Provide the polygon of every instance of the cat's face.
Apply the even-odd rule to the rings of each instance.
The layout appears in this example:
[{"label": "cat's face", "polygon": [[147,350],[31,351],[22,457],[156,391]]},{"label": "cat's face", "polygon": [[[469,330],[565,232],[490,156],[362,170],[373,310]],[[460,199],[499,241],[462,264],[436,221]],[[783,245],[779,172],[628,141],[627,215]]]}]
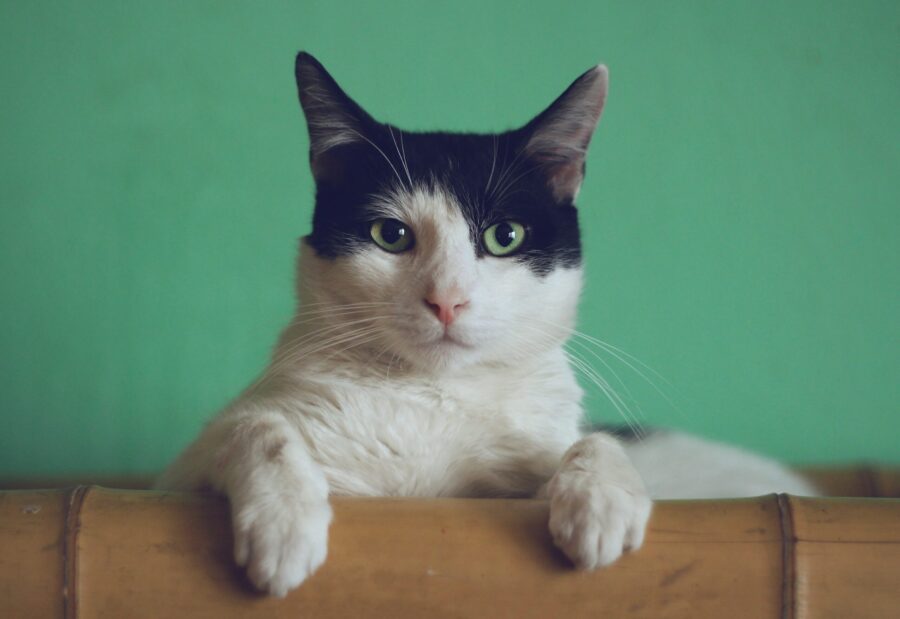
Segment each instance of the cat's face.
[{"label": "cat's face", "polygon": [[330,308],[329,320],[358,336],[348,341],[427,370],[443,370],[483,363],[513,363],[560,344],[573,324],[581,283],[581,255],[575,198],[583,176],[585,152],[606,96],[606,72],[601,66],[584,74],[548,109],[523,128],[495,135],[402,132],[394,126],[377,123],[343,92],[315,59],[303,53],[297,59],[297,81],[311,137],[311,165],[316,181],[316,203],[312,232],[302,243],[299,284],[302,303],[318,308]]}]

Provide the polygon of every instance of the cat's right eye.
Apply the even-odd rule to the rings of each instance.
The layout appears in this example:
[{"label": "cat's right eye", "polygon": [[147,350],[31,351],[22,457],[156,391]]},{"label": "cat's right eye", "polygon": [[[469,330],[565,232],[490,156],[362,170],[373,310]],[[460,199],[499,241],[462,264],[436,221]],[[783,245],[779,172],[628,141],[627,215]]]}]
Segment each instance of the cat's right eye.
[{"label": "cat's right eye", "polygon": [[370,227],[370,235],[372,239],[378,246],[386,251],[393,253],[399,253],[411,249],[414,241],[413,234],[411,228],[399,220],[388,218],[384,218],[373,221]]},{"label": "cat's right eye", "polygon": [[494,256],[501,257],[509,255],[513,253],[521,247],[525,239],[526,234],[526,230],[525,226],[516,221],[506,220],[493,225],[486,230],[483,235],[484,246],[487,251]]}]

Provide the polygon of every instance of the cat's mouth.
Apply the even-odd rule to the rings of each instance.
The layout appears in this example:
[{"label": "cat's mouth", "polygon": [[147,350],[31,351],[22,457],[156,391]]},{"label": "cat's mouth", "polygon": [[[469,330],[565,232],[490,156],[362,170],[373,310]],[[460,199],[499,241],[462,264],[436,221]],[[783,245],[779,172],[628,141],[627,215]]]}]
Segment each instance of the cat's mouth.
[{"label": "cat's mouth", "polygon": [[473,345],[453,336],[449,332],[445,331],[442,335],[428,343],[428,346],[435,347],[455,347],[467,349],[470,349],[474,347]]}]

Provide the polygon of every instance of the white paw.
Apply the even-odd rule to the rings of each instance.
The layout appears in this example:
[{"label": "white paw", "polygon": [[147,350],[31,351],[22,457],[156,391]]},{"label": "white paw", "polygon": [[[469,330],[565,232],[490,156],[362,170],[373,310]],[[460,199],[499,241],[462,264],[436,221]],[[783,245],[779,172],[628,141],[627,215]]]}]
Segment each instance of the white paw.
[{"label": "white paw", "polygon": [[555,543],[578,568],[590,570],[611,564],[625,552],[638,549],[643,542],[645,529],[650,514],[652,503],[641,482],[619,483],[604,482],[600,474],[584,470],[566,471],[557,472],[548,487],[550,506],[549,528]]},{"label": "white paw", "polygon": [[277,597],[284,597],[288,591],[298,586],[314,572],[324,562],[327,552],[327,534],[332,515],[331,509],[327,501],[309,503],[285,501],[249,502],[234,511],[235,558],[238,565],[246,566],[247,575],[257,588]]}]

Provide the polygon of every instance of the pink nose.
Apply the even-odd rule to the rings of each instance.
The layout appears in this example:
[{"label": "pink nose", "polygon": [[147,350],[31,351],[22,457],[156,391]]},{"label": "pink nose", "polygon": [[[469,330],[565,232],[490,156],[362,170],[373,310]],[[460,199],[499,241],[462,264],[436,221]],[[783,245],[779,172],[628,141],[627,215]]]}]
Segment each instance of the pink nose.
[{"label": "pink nose", "polygon": [[467,307],[470,302],[459,295],[442,295],[431,293],[423,299],[424,303],[444,326],[450,326],[455,320],[461,311]]}]

